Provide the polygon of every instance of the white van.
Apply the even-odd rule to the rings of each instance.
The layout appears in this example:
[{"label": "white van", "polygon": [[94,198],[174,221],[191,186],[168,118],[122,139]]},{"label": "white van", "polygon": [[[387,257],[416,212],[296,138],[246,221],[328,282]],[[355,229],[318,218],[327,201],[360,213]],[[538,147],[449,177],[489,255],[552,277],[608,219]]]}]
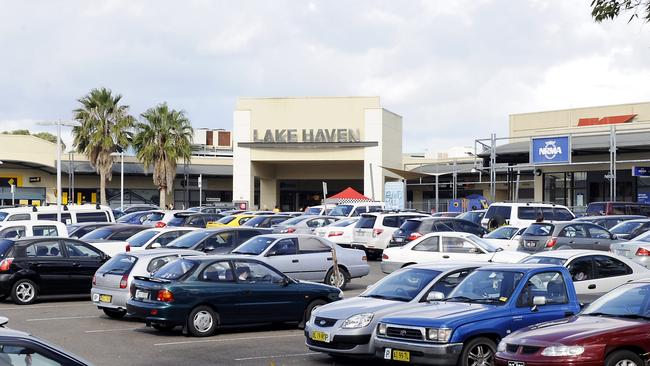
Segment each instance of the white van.
[{"label": "white van", "polygon": [[[66,205],[62,206],[61,215],[61,222],[67,225],[84,222],[114,222],[115,220],[111,208],[107,206],[88,204],[82,205]],[[6,208],[0,209],[0,222],[23,220],[43,220],[56,221],[57,215],[57,205],[50,205],[48,206],[30,206]]]},{"label": "white van", "polygon": [[364,213],[379,212],[384,211],[384,202],[362,202],[360,203],[347,203],[339,204],[330,211],[329,216],[346,217],[354,217],[359,216]]},{"label": "white van", "polygon": [[353,230],[353,239],[351,245],[353,248],[365,250],[367,254],[368,258],[381,258],[384,249],[386,249],[394,233],[406,220],[430,217],[430,215],[422,214],[414,212],[398,212],[396,213],[370,213],[362,214],[359,220],[356,224]]},{"label": "white van", "polygon": [[66,227],[63,223],[47,220],[22,220],[18,221],[10,221],[0,222],[0,239],[10,239],[37,236],[45,236],[68,237],[68,232]]},{"label": "white van", "polygon": [[498,202],[490,205],[481,221],[481,225],[485,228],[489,230],[505,225],[515,226],[519,228],[526,227],[533,223],[540,218],[545,222],[566,221],[572,221],[576,216],[565,206],[553,204],[533,203],[508,203]]}]

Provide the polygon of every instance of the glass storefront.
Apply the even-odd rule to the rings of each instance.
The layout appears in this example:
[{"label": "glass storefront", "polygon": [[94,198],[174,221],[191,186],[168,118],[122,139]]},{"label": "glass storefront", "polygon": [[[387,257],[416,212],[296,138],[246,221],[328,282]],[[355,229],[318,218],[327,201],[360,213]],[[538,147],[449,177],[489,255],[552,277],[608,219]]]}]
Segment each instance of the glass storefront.
[{"label": "glass storefront", "polygon": [[[609,200],[609,181],[605,177],[607,171],[580,171],[576,172],[549,172],[543,174],[543,180],[544,188],[543,201],[560,204],[570,207],[583,207],[592,202]],[[650,197],[650,181],[646,178],[638,179],[632,176],[630,170],[617,170],[617,201],[621,201],[636,202],[639,198],[637,192],[647,192]]]}]

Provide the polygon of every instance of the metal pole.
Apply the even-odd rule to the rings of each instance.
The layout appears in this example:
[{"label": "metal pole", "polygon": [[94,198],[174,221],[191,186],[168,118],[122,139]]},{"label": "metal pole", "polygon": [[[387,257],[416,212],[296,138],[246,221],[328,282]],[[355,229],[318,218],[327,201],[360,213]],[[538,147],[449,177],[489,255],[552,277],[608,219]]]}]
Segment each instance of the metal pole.
[{"label": "metal pole", "polygon": [[437,173],[435,176],[435,203],[434,212],[438,212],[439,200],[439,176]]},{"label": "metal pole", "polygon": [[57,193],[56,197],[57,209],[57,221],[61,223],[61,193],[62,195],[61,188],[61,121],[58,121],[57,124],[57,181]]},{"label": "metal pole", "polygon": [[72,166],[71,170],[72,174],[71,183],[71,190],[72,202],[76,202],[75,191],[74,187],[75,179],[75,170],[74,165],[75,167],[74,158],[74,150],[71,154],[72,158],[71,157],[72,162]]},{"label": "metal pole", "polygon": [[120,176],[120,209],[123,213],[124,209],[124,158],[124,152],[122,149],[121,153]]},{"label": "metal pole", "polygon": [[496,134],[492,133],[491,136],[490,162],[490,193],[492,201],[496,201],[496,142]]},{"label": "metal pole", "polygon": [[514,196],[514,201],[517,202],[518,202],[519,198],[519,194],[520,178],[520,170],[517,170],[516,179],[515,189]]},{"label": "metal pole", "polygon": [[375,201],[375,192],[373,172],[372,167],[372,163],[369,163],[371,187],[371,190],[372,200]]},{"label": "metal pole", "polygon": [[616,129],[616,125],[611,125],[611,132],[613,149],[612,170],[613,177],[612,184],[612,201],[616,202],[617,198],[617,148]]},{"label": "metal pole", "polygon": [[457,162],[454,158],[453,165],[452,184],[453,185],[452,192],[453,198],[454,200],[457,199]]},{"label": "metal pole", "polygon": [[16,186],[12,184],[11,187],[11,205],[14,206],[15,204],[15,192]]},{"label": "metal pole", "polygon": [[202,174],[200,174],[199,177],[199,208],[203,207],[202,206]]}]

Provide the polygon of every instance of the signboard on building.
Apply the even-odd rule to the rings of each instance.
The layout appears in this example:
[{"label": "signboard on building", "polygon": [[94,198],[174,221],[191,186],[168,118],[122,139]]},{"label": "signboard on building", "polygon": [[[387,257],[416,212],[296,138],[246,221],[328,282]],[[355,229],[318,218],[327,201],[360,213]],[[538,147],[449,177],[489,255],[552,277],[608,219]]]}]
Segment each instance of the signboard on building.
[{"label": "signboard on building", "polygon": [[556,136],[554,137],[540,137],[531,139],[530,156],[530,162],[534,165],[552,164],[571,163],[571,141],[570,136]]},{"label": "signboard on building", "polygon": [[406,194],[405,193],[406,188],[404,182],[398,181],[400,182],[386,182],[384,189],[384,202],[386,210],[403,210],[405,207]]},{"label": "signboard on building", "polygon": [[632,171],[632,176],[639,177],[650,177],[650,167],[647,167],[633,166]]},{"label": "signboard on building", "polygon": [[260,143],[333,143],[360,142],[361,138],[359,129],[340,128],[338,129],[279,129],[253,130],[253,142]]}]

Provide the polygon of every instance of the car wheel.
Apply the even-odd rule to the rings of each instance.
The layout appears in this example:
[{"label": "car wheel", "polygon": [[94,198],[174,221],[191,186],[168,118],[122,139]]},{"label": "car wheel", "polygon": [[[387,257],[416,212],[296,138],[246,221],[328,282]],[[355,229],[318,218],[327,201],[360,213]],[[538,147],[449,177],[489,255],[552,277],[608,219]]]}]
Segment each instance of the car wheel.
[{"label": "car wheel", "polygon": [[151,324],[152,327],[158,331],[168,332],[175,328],[175,325],[163,324],[153,323],[155,324]]},{"label": "car wheel", "polygon": [[211,336],[214,332],[218,323],[218,316],[209,306],[198,306],[191,311],[187,320],[187,327],[188,331],[192,336],[201,337]]},{"label": "car wheel", "polygon": [[335,275],[334,268],[330,268],[326,275],[325,279],[325,283],[332,286],[336,287],[342,290],[345,288],[350,279],[349,275],[346,270],[339,266],[339,275],[338,282]]},{"label": "car wheel", "polygon": [[633,352],[624,350],[614,352],[607,357],[604,364],[606,366],[641,366],[646,364],[643,361],[638,355]]},{"label": "car wheel", "polygon": [[491,339],[480,337],[472,340],[465,345],[461,354],[460,365],[463,366],[481,366],[494,365],[494,357],[496,349],[496,345]]},{"label": "car wheel", "polygon": [[15,304],[20,305],[26,305],[34,303],[37,297],[38,292],[37,285],[33,281],[26,279],[21,279],[14,283],[12,287],[11,295],[13,300]]},{"label": "car wheel", "polygon": [[125,310],[116,309],[102,308],[103,312],[109,317],[115,319],[119,319],[123,318],[126,314]]},{"label": "car wheel", "polygon": [[313,311],[319,307],[325,305],[327,302],[323,300],[319,299],[313,301],[309,304],[305,310],[302,321],[298,325],[300,329],[304,328],[306,323],[310,318]]}]

